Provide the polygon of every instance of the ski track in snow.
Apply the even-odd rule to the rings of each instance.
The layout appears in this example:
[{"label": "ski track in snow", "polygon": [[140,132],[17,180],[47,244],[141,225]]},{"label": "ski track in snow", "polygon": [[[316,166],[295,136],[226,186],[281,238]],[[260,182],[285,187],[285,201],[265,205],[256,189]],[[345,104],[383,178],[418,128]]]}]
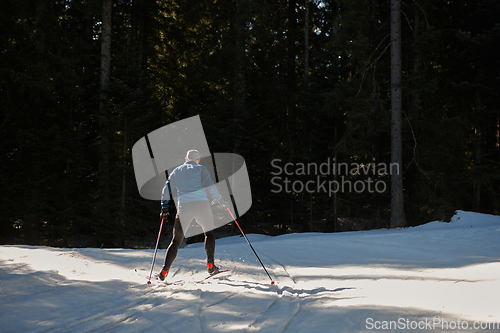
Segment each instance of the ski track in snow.
[{"label": "ski track in snow", "polygon": [[[272,286],[263,268],[240,236],[217,240],[216,259],[222,268],[238,266],[235,270],[197,284],[206,275],[203,244],[194,244],[180,250],[168,277],[169,281],[183,280],[181,284],[166,285],[158,280],[147,286],[144,276],[149,274],[153,250],[99,249],[69,249],[23,246],[0,246],[0,326],[2,332],[245,332],[370,332],[378,330],[368,328],[366,320],[417,322],[439,318],[448,322],[465,321],[470,325],[467,330],[438,328],[417,330],[423,332],[500,332],[500,326],[482,330],[472,328],[474,321],[500,323],[500,306],[497,298],[500,293],[500,217],[459,211],[451,223],[434,222],[415,228],[332,234],[297,234],[272,237],[248,235],[256,250],[276,284]],[[164,248],[158,252],[154,273],[161,267],[164,253]],[[416,332],[410,328],[393,328],[383,332]]]}]

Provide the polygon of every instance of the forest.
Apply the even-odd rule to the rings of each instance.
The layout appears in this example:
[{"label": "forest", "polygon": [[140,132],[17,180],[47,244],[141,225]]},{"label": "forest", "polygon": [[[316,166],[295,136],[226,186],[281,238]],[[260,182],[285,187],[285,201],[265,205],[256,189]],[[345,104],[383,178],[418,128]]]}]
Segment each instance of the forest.
[{"label": "forest", "polygon": [[[394,227],[410,227],[436,220],[448,221],[457,209],[500,215],[500,0],[81,0],[2,0],[0,4],[0,150],[1,162],[0,243],[77,247],[153,247],[159,224],[160,202],[141,198],[137,187],[131,155],[132,145],[149,132],[176,121],[199,115],[211,152],[231,152],[245,157],[252,191],[252,208],[238,219],[245,232],[273,235],[297,232],[334,232]],[[233,225],[217,229],[218,238],[235,232]],[[175,209],[174,204],[167,225],[172,226]],[[399,181],[391,172],[396,165]],[[395,128],[400,141],[394,141]]]}]

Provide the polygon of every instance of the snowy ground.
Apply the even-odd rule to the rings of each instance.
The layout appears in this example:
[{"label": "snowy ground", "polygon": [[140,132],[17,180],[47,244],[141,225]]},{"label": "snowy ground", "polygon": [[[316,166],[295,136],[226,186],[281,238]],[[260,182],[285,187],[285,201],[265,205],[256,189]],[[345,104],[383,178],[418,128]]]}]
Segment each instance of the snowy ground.
[{"label": "snowy ground", "polygon": [[[153,251],[117,249],[69,249],[22,246],[0,246],[0,332],[90,332],[236,332],[442,332],[500,332],[500,217],[458,211],[451,223],[435,222],[414,228],[331,234],[295,234],[276,237],[249,235],[250,240],[276,282],[273,286],[243,238],[235,237],[217,240],[216,263],[225,268],[238,266],[235,271],[221,279],[211,279],[201,285],[193,282],[206,276],[204,250],[201,244],[194,244],[180,250],[169,277],[170,281],[184,280],[184,284],[168,286],[157,282],[150,285],[134,269],[145,275],[149,273]],[[160,269],[165,250],[159,251],[155,267]]]}]

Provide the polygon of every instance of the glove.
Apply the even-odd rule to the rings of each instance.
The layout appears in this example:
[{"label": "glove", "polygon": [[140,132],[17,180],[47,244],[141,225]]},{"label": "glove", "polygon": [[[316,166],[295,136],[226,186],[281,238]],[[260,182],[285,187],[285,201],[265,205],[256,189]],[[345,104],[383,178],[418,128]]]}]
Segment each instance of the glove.
[{"label": "glove", "polygon": [[166,208],[162,208],[160,213],[160,217],[167,217],[169,215],[168,206]]},{"label": "glove", "polygon": [[227,209],[229,207],[228,203],[221,199],[218,202],[218,203],[222,208]]}]

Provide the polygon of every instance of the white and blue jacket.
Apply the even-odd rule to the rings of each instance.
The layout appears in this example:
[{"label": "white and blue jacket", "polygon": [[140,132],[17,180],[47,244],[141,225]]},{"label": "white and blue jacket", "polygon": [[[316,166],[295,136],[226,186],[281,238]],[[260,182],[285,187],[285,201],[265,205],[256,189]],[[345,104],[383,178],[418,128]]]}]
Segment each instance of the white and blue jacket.
[{"label": "white and blue jacket", "polygon": [[207,189],[211,196],[215,201],[219,201],[221,197],[211,178],[209,171],[205,166],[197,164],[195,161],[190,160],[175,169],[170,175],[163,189],[162,193],[161,204],[162,208],[167,208],[171,193],[171,188],[173,187],[177,188],[178,201],[178,205],[180,205],[187,202],[208,200],[208,199],[205,189]]}]

